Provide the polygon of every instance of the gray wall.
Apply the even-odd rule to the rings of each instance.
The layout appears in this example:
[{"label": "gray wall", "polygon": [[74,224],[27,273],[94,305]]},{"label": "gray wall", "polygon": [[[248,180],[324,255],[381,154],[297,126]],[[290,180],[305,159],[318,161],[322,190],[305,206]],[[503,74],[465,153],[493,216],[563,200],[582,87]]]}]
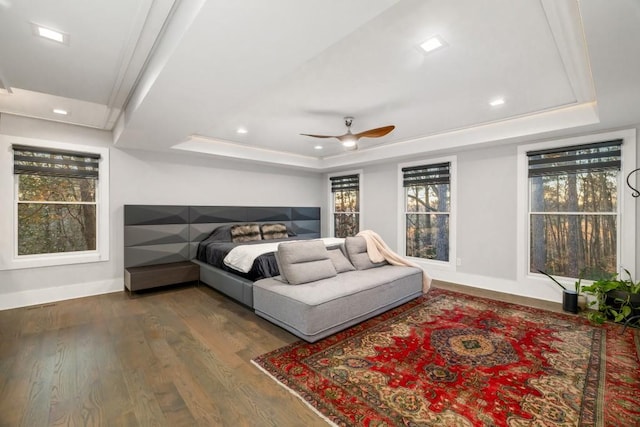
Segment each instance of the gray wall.
[{"label": "gray wall", "polygon": [[[327,234],[328,190],[326,175],[302,172],[187,154],[145,152],[111,147],[111,165],[110,200],[110,261],[55,267],[0,271],[0,309],[10,306],[25,305],[123,289],[123,204],[257,205],[284,206],[321,206],[324,217],[322,233]],[[458,203],[457,256],[463,263],[452,272],[432,271],[434,277],[479,287],[506,290],[521,295],[537,295],[517,282],[516,189],[516,143],[453,153],[439,153],[432,158],[455,154],[458,160]],[[363,168],[363,228],[377,231],[392,248],[397,250],[399,220],[398,215],[398,160]],[[2,114],[0,121],[0,134],[92,145],[111,146],[111,133]],[[12,203],[1,203],[0,214],[9,216]],[[636,247],[640,248],[640,233],[635,234]],[[410,160],[430,159],[427,154]],[[636,261],[635,271],[640,273],[640,262]],[[573,133],[565,133],[557,137],[571,137]],[[640,232],[640,215],[635,219]],[[640,166],[640,150],[636,151]],[[519,143],[532,143],[533,139]],[[491,186],[484,182],[491,179]]]},{"label": "gray wall", "polygon": [[507,279],[516,279],[516,249],[515,245],[516,233],[516,146],[509,146],[459,153],[458,158],[458,203],[457,256],[462,262],[458,268],[460,272]]},{"label": "gray wall", "polygon": [[393,163],[366,167],[363,171],[362,187],[363,201],[361,208],[363,215],[363,229],[370,229],[378,233],[389,246],[396,249],[398,221],[395,221],[399,214],[398,206],[397,163]]},{"label": "gray wall", "polygon": [[[515,294],[553,300],[557,297],[553,288],[530,289],[530,285],[518,283],[517,260],[517,150],[519,145],[534,143],[536,138],[516,143],[490,146],[478,149],[453,152],[440,152],[431,156],[427,155],[410,159],[410,161],[433,159],[448,155],[457,155],[457,222],[456,255],[462,262],[454,271],[441,271],[433,267],[426,267],[433,277],[478,287],[510,292]],[[363,229],[371,229],[378,232],[392,249],[398,250],[399,232],[398,203],[398,165],[404,161],[394,161],[384,164],[363,167],[362,189],[364,204]],[[635,240],[640,255],[640,215],[636,215],[636,235],[628,237]],[[565,133],[554,135],[553,139],[569,138],[580,134]],[[640,276],[640,260],[636,260],[635,267],[636,275]],[[637,163],[640,167],[640,150],[636,149]],[[633,199],[640,213],[640,199]],[[636,173],[636,183],[640,183],[640,174]],[[631,192],[624,183],[626,192]],[[593,133],[603,133],[606,129]]]},{"label": "gray wall", "polygon": [[[123,204],[153,204],[283,206],[319,206],[326,205],[321,174],[296,171],[179,153],[155,153],[121,150],[116,147],[110,149],[110,261],[96,263],[0,271],[0,309],[15,306],[33,304],[104,292],[122,290],[123,283]],[[0,134],[100,146],[111,146],[111,133],[51,122],[2,114],[0,121]],[[0,215],[11,215],[11,201],[0,205]]]},{"label": "gray wall", "polygon": [[[516,276],[515,234],[516,230],[516,145],[504,146],[448,154],[457,155],[458,184],[457,257],[463,263],[456,269],[460,272],[514,280]],[[398,165],[401,161],[380,165],[375,165],[363,168],[363,228],[375,230],[391,248],[397,251],[399,236],[399,208]],[[429,155],[420,158],[428,162]],[[432,158],[443,157],[440,152]]]}]

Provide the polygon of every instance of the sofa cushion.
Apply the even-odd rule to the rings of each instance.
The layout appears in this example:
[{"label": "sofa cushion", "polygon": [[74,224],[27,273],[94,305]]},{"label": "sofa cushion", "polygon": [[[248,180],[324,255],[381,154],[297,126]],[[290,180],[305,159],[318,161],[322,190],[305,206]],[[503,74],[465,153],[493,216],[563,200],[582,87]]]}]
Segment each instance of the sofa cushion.
[{"label": "sofa cushion", "polygon": [[418,296],[422,294],[422,272],[419,268],[387,265],[377,269],[347,272],[325,279],[298,286],[291,286],[284,284],[273,278],[262,279],[254,283],[253,292],[254,300],[254,308],[257,314],[281,326],[308,341],[315,341],[330,334]]},{"label": "sofa cushion", "polygon": [[333,249],[328,249],[328,253],[331,260],[337,272],[337,273],[341,273],[355,270],[355,268],[344,254],[340,248],[335,248]]},{"label": "sofa cushion", "polygon": [[367,252],[366,240],[360,236],[348,237],[345,240],[345,248],[349,258],[354,267],[358,270],[364,270],[382,266],[388,263],[385,261],[378,263],[374,263],[371,261]]},{"label": "sofa cushion", "polygon": [[276,260],[278,264],[281,277],[290,284],[295,285],[306,283],[336,276],[337,272],[330,258],[327,250],[323,241],[319,240],[312,240],[310,241],[300,241],[284,243],[279,244],[276,254]]}]

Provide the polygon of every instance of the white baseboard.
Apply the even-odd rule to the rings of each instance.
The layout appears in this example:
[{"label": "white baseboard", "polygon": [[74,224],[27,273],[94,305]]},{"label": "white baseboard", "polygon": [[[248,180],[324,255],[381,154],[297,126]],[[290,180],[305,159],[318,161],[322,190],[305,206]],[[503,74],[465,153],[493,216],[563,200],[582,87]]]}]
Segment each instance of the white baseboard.
[{"label": "white baseboard", "polygon": [[96,295],[114,292],[123,291],[124,278],[116,278],[116,279],[91,282],[86,282],[57,287],[29,290],[4,294],[0,300],[0,310],[4,310],[9,309],[37,305],[59,301]]},{"label": "white baseboard", "polygon": [[[124,278],[116,278],[116,279],[74,284],[66,286],[31,290],[3,294],[0,303],[0,310],[36,305],[70,299],[123,291],[124,287]],[[557,302],[558,299],[545,294],[539,290],[524,289],[517,281],[492,277],[456,272],[432,269],[429,273],[433,279],[504,293],[543,300]]]},{"label": "white baseboard", "polygon": [[492,291],[546,301],[556,302],[561,301],[561,293],[557,296],[553,295],[553,289],[549,290],[550,287],[542,287],[537,289],[525,288],[518,281],[479,275],[434,269],[435,270],[427,270],[432,278],[438,280],[482,289]]}]

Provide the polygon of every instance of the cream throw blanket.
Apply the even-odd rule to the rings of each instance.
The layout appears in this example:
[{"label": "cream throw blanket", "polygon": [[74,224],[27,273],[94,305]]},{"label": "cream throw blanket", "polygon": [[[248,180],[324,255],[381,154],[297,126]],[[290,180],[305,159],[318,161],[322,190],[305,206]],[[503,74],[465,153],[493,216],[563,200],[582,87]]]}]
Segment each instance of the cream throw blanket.
[{"label": "cream throw blanket", "polygon": [[415,267],[421,269],[423,273],[422,286],[423,294],[429,291],[432,280],[425,270],[420,267],[416,264],[400,256],[390,249],[378,234],[371,230],[363,230],[356,235],[365,238],[367,248],[367,252],[370,259],[373,263],[378,263],[386,260],[389,264],[399,266],[406,266]]}]

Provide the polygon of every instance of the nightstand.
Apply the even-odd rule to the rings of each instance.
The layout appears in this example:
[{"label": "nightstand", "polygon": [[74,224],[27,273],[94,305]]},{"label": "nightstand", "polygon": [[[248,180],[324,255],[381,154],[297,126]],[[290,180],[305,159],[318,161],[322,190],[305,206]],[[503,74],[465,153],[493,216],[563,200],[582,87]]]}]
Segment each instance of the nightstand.
[{"label": "nightstand", "polygon": [[199,281],[199,275],[200,269],[198,265],[188,261],[178,262],[136,267],[130,267],[125,269],[125,286],[130,292],[193,281]]}]

